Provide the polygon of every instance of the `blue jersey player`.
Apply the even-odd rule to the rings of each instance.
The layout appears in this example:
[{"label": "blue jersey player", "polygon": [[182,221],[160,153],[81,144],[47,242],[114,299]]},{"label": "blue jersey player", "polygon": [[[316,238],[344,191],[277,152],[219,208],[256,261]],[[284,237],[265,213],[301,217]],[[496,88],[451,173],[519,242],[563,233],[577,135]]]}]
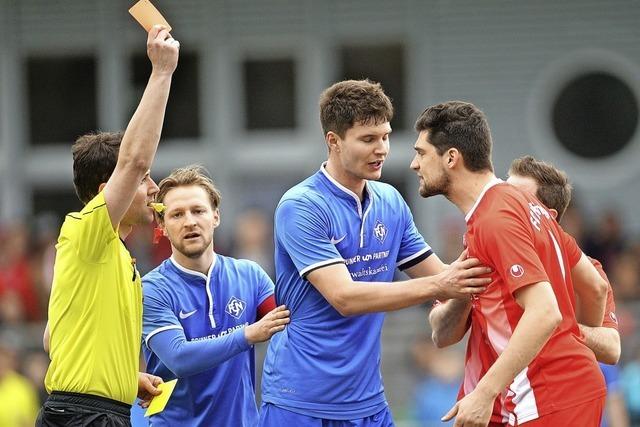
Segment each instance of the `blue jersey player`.
[{"label": "blue jersey player", "polygon": [[273,284],[265,272],[254,262],[226,257],[215,253],[213,247],[213,233],[219,222],[219,194],[212,182],[199,167],[189,167],[176,170],[161,182],[157,200],[164,203],[165,210],[158,219],[163,232],[171,242],[172,256],[143,278],[144,305],[143,324],[144,353],[148,371],[167,380],[180,378],[165,410],[150,418],[153,426],[255,426],[259,418],[255,401],[253,344],[267,340],[275,333],[284,329],[290,313],[282,306],[275,308]]},{"label": "blue jersey player", "polygon": [[[380,370],[380,337],[385,311],[401,309],[436,298],[468,297],[469,293],[480,292],[488,280],[474,277],[489,271],[474,259],[458,260],[446,268],[417,231],[408,207],[399,193],[391,186],[377,181],[389,150],[390,121],[393,114],[391,102],[379,85],[366,80],[340,82],[325,90],[320,99],[321,119],[329,156],[318,172],[285,193],[277,207],[275,217],[276,300],[290,309],[292,322],[284,332],[272,337],[264,365],[260,426],[391,426],[393,422],[385,397]],[[396,267],[402,269],[413,279],[391,284]]]}]

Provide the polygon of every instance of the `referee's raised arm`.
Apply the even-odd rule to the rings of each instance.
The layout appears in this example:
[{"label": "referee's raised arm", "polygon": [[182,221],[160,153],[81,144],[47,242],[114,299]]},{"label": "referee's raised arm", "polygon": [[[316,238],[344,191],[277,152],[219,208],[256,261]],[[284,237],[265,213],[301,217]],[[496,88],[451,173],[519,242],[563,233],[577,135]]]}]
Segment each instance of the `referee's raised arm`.
[{"label": "referee's raised arm", "polygon": [[177,66],[179,50],[179,42],[173,38],[163,26],[155,25],[149,32],[147,42],[147,52],[152,65],[152,72],[141,100],[125,131],[122,141],[116,166],[104,189],[104,195],[112,225],[116,228],[133,200],[138,184],[144,179],[150,168],[159,142],[171,84],[172,75]]}]

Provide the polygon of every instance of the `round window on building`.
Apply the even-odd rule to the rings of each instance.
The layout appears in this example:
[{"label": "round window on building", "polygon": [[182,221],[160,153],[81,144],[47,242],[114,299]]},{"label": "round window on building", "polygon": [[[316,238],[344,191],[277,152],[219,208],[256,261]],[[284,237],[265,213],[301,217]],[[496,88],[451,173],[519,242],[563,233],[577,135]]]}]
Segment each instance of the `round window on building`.
[{"label": "round window on building", "polygon": [[616,154],[630,143],[635,133],[638,123],[638,101],[634,92],[623,80],[609,73],[603,72],[590,72],[574,77],[561,89],[554,102],[552,112],[552,122],[554,133],[560,144],[572,153],[585,159],[596,159],[603,158]]}]

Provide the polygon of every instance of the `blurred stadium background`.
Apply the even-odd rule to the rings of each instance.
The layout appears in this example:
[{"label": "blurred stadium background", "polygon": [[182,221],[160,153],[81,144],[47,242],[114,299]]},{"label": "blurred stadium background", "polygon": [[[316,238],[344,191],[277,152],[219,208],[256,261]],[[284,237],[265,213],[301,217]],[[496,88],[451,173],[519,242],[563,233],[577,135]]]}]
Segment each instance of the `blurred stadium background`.
[{"label": "blurred stadium background", "polygon": [[[464,225],[461,215],[442,198],[425,201],[418,197],[415,175],[408,169],[414,140],[413,121],[426,105],[450,99],[470,100],[485,111],[493,128],[495,171],[503,177],[512,159],[527,153],[552,162],[569,173],[575,188],[574,202],[563,226],[579,239],[585,252],[603,262],[615,289],[623,348],[618,396],[624,396],[626,409],[613,416],[610,426],[623,425],[626,415],[640,424],[640,192],[640,133],[638,129],[640,89],[640,4],[637,0],[494,1],[442,0],[155,0],[182,45],[153,176],[159,180],[175,167],[197,162],[207,167],[223,192],[222,223],[215,240],[218,252],[257,260],[272,274],[272,212],[284,190],[317,170],[326,153],[318,120],[317,102],[320,91],[333,82],[346,78],[368,78],[381,82],[396,105],[391,153],[382,177],[403,192],[424,235],[444,260],[450,261],[459,253]],[[57,231],[65,212],[80,208],[72,187],[70,146],[76,137],[90,130],[123,130],[144,89],[149,70],[142,30],[126,12],[134,0],[0,0],[0,414],[20,399],[17,390],[30,389],[43,399],[42,380],[49,359],[40,351]],[[461,349],[436,353],[428,343],[427,306],[390,314],[385,326],[383,368],[387,394],[399,426],[432,426],[423,412],[440,416],[451,404],[462,366]],[[168,244],[151,245],[151,230],[140,230],[128,242],[143,274],[168,255]],[[0,415],[0,427],[13,426]],[[24,384],[16,372],[29,380]]]}]

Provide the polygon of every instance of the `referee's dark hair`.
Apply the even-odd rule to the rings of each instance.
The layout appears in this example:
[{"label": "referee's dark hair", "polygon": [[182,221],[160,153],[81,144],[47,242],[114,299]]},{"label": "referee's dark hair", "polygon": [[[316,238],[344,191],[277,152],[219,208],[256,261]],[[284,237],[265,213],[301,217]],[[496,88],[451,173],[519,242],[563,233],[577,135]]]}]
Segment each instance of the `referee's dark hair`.
[{"label": "referee's dark hair", "polygon": [[100,184],[107,182],[116,167],[120,145],[123,137],[123,132],[98,132],[84,135],[78,138],[75,142],[72,148],[73,164],[73,181],[76,193],[83,204],[87,204],[90,201],[97,195]]}]

